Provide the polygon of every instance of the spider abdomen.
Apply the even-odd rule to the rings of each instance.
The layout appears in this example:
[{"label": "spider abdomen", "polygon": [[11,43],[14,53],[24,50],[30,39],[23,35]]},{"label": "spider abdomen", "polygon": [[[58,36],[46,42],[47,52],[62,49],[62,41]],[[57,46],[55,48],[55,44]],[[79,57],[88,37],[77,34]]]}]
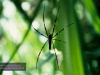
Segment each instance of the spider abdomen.
[{"label": "spider abdomen", "polygon": [[48,40],[49,46],[49,50],[51,50],[51,46],[52,40],[52,34],[51,34],[49,35],[48,36]]}]

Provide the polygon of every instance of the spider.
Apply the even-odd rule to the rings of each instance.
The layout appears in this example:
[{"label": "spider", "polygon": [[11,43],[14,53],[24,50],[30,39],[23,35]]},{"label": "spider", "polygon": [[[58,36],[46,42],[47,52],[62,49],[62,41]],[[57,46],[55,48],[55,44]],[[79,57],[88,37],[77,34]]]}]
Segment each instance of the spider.
[{"label": "spider", "polygon": [[[36,64],[36,68],[37,70],[37,65],[39,58],[40,55],[43,49],[47,42],[48,42],[49,46],[49,50],[51,50],[51,46],[53,43],[53,48],[55,48],[52,40],[59,41],[65,43],[67,43],[61,40],[55,39],[53,38],[56,36],[66,28],[63,28],[58,32],[54,35],[55,27],[57,19],[59,8],[60,10],[60,6],[59,6],[56,17],[55,18],[53,29],[52,33],[51,34],[47,32],[46,26],[45,25],[44,14],[45,8],[45,4],[44,4],[43,17],[43,21],[46,34],[46,37],[45,35],[41,33],[32,26],[36,32],[43,36],[47,38],[47,40],[43,46],[42,47],[38,55],[37,61]],[[57,62],[58,68],[59,68],[57,56],[55,49],[54,50]],[[67,27],[71,25],[75,23],[72,23],[66,26]]]}]

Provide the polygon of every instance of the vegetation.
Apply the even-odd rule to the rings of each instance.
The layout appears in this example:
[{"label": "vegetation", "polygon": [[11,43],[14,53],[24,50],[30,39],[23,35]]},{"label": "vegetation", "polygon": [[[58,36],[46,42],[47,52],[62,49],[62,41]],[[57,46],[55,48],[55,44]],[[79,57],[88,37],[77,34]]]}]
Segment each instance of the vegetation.
[{"label": "vegetation", "polygon": [[[82,0],[84,1],[78,0],[29,0],[0,0],[0,63],[5,63],[5,62],[9,63],[13,62],[14,63],[26,63],[26,71],[6,71],[0,70],[0,75],[99,75],[100,73],[100,11],[100,7],[99,0]],[[57,35],[56,38],[57,39],[67,42],[65,43],[57,41],[54,41],[54,44],[57,56],[59,66],[59,70],[56,62],[57,61],[55,55],[53,51],[54,48],[52,46],[52,50],[49,50],[48,43],[46,44],[41,53],[39,58],[37,70],[36,67],[36,63],[38,54],[47,39],[35,31],[33,27],[34,27],[40,32],[45,35],[46,34],[43,22],[43,15],[44,5],[45,3],[45,8],[44,15],[46,27],[48,32],[52,31],[57,13],[58,8],[60,5],[60,8],[58,13],[56,25],[54,35],[58,32],[63,28],[65,29]],[[72,23],[75,23],[69,26],[68,25]]]}]

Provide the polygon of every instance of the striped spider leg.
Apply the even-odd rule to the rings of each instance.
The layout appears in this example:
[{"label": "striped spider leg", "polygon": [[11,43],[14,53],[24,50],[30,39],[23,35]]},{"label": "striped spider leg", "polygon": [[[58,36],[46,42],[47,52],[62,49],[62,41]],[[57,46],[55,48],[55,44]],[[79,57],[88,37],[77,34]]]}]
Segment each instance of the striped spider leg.
[{"label": "striped spider leg", "polygon": [[[72,23],[68,25],[64,28],[59,31],[59,32],[54,35],[55,27],[57,19],[59,8],[60,10],[60,6],[59,6],[56,17],[54,23],[53,30],[51,34],[47,32],[47,29],[46,29],[44,17],[45,6],[44,4],[43,17],[43,21],[46,34],[46,37],[45,35],[41,33],[32,26],[36,32],[45,37],[48,39],[42,47],[38,55],[37,61],[36,64],[36,68],[37,70],[37,66],[39,58],[39,57],[43,49],[47,42],[49,43],[49,50],[51,50],[51,46],[53,43],[53,48],[55,48],[52,40],[58,41],[63,43],[67,43],[61,40],[55,39],[53,38],[56,36],[61,32],[67,27],[73,24],[74,23]],[[59,68],[57,56],[55,49],[54,50],[57,62],[58,68]]]}]

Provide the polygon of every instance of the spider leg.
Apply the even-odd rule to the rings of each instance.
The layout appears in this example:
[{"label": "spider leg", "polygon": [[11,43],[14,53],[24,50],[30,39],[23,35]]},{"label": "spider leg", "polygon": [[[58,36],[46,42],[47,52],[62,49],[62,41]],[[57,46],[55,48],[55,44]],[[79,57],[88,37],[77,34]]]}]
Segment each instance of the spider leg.
[{"label": "spider leg", "polygon": [[[57,33],[53,36],[53,38],[65,29],[65,27],[63,28]],[[66,26],[67,27],[71,25],[75,23],[72,23]]]},{"label": "spider leg", "polygon": [[40,55],[42,51],[48,40],[47,40],[43,46],[42,47],[40,52],[39,52],[36,64],[36,68],[37,70],[37,65],[39,58]]},{"label": "spider leg", "polygon": [[43,19],[44,27],[47,35],[48,37],[48,33],[45,25],[44,15],[45,7],[45,3],[44,6],[43,15]]},{"label": "spider leg", "polygon": [[60,8],[60,6],[59,6],[56,17],[54,23],[52,35],[54,32],[56,23],[58,14],[58,12]]},{"label": "spider leg", "polygon": [[37,30],[32,26],[36,32],[43,36],[47,38],[48,37],[44,35]]},{"label": "spider leg", "polygon": [[[59,69],[59,64],[58,63],[57,55],[55,49],[54,49],[54,52],[55,52],[56,59],[57,61],[56,61],[57,62],[58,68]],[[53,48],[56,48],[54,47],[54,44],[53,44]],[[52,42],[53,43],[53,42]]]},{"label": "spider leg", "polygon": [[66,42],[61,40],[56,39],[52,39],[54,40],[67,44]]}]

